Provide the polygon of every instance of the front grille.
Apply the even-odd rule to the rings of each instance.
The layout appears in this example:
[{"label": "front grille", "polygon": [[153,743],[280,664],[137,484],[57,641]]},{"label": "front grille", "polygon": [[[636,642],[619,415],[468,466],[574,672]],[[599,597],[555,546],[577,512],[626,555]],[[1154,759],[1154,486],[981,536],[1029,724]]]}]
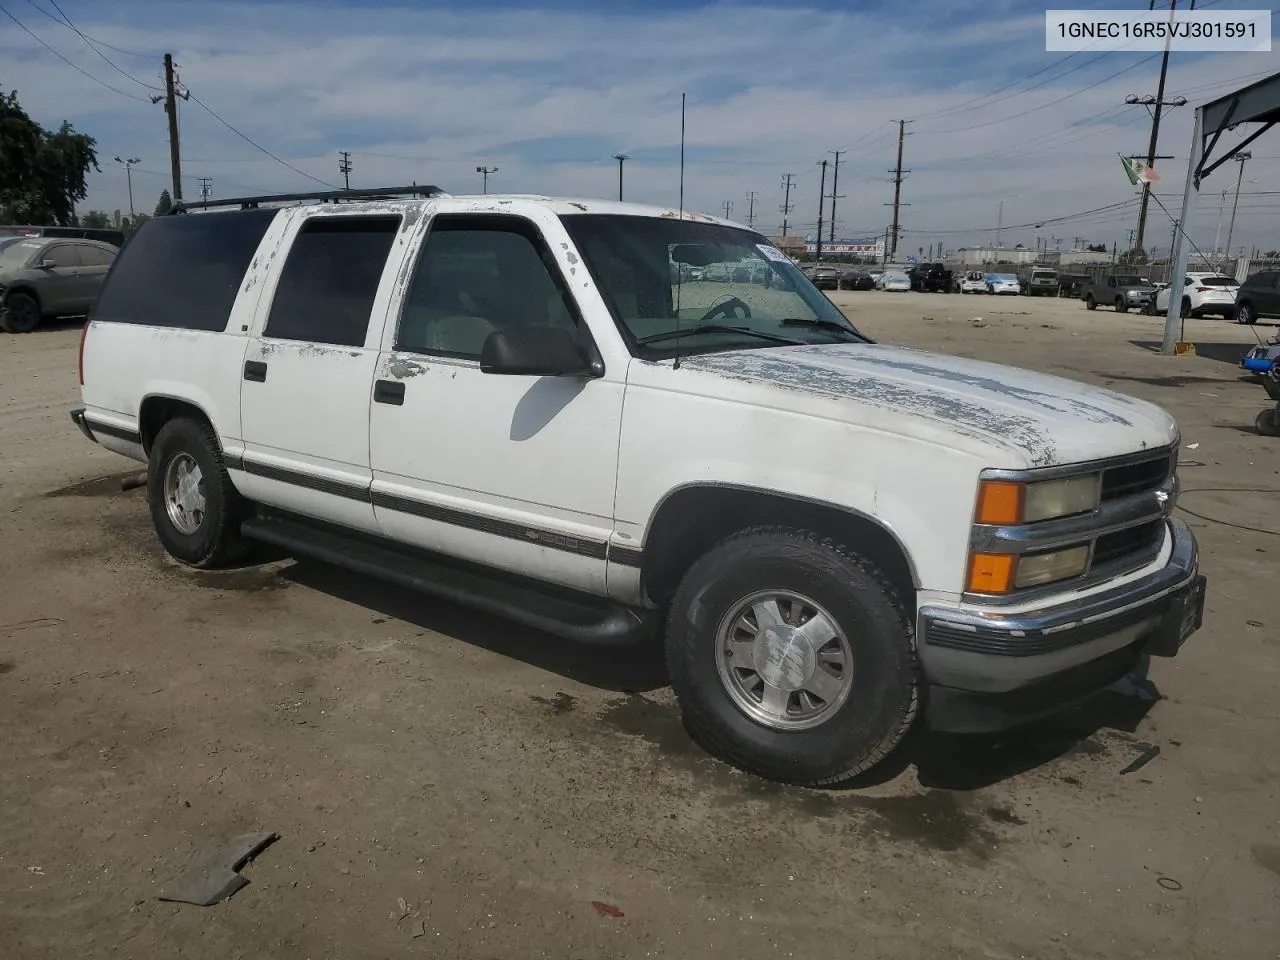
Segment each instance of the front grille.
[{"label": "front grille", "polygon": [[1164,453],[1154,457],[1125,465],[1104,469],[1102,477],[1101,498],[1104,502],[1156,489],[1163,485],[1171,473],[1173,460],[1169,453]]},{"label": "front grille", "polygon": [[1157,520],[1104,535],[1097,539],[1092,560],[1091,568],[1095,570],[1127,561],[1144,562],[1158,552],[1164,534],[1164,520]]}]

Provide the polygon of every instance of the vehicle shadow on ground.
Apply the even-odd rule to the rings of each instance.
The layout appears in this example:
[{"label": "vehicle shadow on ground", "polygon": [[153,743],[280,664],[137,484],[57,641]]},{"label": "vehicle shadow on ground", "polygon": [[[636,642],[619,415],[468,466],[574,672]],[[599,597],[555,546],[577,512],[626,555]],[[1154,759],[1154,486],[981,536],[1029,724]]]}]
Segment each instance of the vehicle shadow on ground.
[{"label": "vehicle shadow on ground", "polygon": [[919,725],[904,743],[881,765],[844,785],[845,789],[863,789],[890,781],[914,765],[921,786],[954,791],[970,791],[988,787],[1068,757],[1098,755],[1111,752],[1095,738],[1101,733],[1126,742],[1134,748],[1126,763],[1150,746],[1133,735],[1156,701],[1109,691],[1103,691],[1067,712],[1009,731],[990,735],[934,733]]},{"label": "vehicle shadow on ground", "polygon": [[[1237,368],[1241,360],[1254,345],[1239,342],[1194,341],[1197,356],[1227,364]],[[1159,353],[1163,347],[1161,341],[1131,340],[1130,344],[1154,353]],[[1267,338],[1259,333],[1259,340],[1264,343]]]},{"label": "vehicle shadow on ground", "polygon": [[588,685],[613,692],[644,693],[667,686],[663,651],[657,643],[621,647],[593,646],[575,643],[490,615],[327,564],[300,558],[277,574],[282,578],[382,614]]}]

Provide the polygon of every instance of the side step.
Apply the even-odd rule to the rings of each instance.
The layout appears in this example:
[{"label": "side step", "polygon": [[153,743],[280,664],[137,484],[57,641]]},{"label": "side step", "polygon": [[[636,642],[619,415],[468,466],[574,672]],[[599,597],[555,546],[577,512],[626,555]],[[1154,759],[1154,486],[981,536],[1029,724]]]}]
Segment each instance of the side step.
[{"label": "side step", "polygon": [[342,528],[274,514],[266,514],[242,522],[241,535],[302,555],[489,613],[582,644],[618,646],[644,642],[653,636],[653,621],[647,612],[619,605],[588,595],[575,595],[553,586],[476,567],[459,565],[430,554]]}]

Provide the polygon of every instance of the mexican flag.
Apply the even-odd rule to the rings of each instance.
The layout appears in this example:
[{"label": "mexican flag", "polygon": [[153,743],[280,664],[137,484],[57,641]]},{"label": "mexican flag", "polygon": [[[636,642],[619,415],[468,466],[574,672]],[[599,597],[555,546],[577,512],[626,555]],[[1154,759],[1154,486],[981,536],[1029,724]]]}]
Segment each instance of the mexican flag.
[{"label": "mexican flag", "polygon": [[1146,162],[1120,155],[1125,171],[1132,185],[1140,183],[1151,183],[1159,179],[1153,167],[1149,166]]}]

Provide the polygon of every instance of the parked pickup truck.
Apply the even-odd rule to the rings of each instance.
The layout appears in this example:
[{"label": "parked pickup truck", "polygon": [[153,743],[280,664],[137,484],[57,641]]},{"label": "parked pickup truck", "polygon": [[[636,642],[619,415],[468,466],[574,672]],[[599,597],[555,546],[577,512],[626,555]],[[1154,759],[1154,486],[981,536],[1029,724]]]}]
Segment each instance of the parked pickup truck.
[{"label": "parked pickup truck", "polygon": [[953,276],[952,271],[946,268],[944,264],[938,263],[926,263],[913,266],[908,273],[911,281],[911,289],[917,291],[951,293],[953,288]]},{"label": "parked pickup truck", "polygon": [[[147,465],[149,509],[159,541],[178,562],[215,568],[258,541],[488,611],[576,643],[661,643],[687,731],[711,753],[763,776],[806,785],[840,782],[881,762],[918,720],[949,731],[995,730],[1062,708],[1129,674],[1146,654],[1171,657],[1201,622],[1204,588],[1192,531],[1175,516],[1179,427],[1163,409],[1119,393],[1012,368],[876,343],[857,330],[762,234],[724,220],[623,203],[520,197],[432,197],[171,214],[146,224],[119,256],[79,344],[82,404],[71,416],[87,438]],[[749,261],[751,281],[691,281],[679,264],[711,274]]]},{"label": "parked pickup truck", "polygon": [[1156,287],[1145,279],[1130,275],[1113,275],[1082,286],[1080,294],[1088,310],[1095,310],[1099,304],[1111,306],[1118,312],[1123,313],[1130,309],[1144,309],[1156,294]]}]

